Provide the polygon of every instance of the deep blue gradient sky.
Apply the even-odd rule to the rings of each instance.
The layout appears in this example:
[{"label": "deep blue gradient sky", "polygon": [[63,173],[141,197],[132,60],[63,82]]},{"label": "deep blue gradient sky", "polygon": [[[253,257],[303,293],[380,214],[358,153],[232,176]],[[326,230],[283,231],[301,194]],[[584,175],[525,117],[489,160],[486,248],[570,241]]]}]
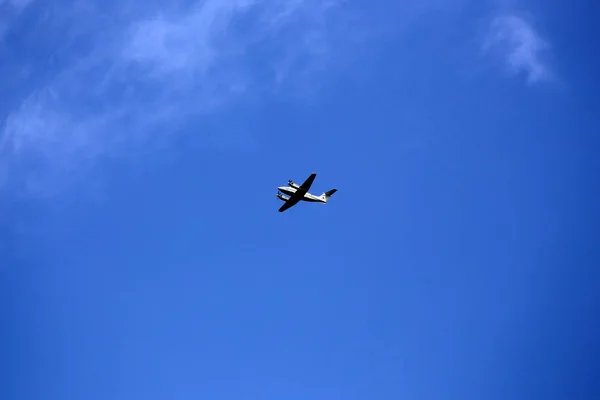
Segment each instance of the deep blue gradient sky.
[{"label": "deep blue gradient sky", "polygon": [[[125,399],[487,399],[600,399],[600,333],[599,160],[600,65],[595,45],[600,5],[534,1],[371,2],[276,1],[181,1],[57,2],[0,0],[0,399]],[[318,174],[311,192],[339,189],[327,205],[302,203],[280,215],[276,188],[291,179],[301,183],[312,171]]]}]

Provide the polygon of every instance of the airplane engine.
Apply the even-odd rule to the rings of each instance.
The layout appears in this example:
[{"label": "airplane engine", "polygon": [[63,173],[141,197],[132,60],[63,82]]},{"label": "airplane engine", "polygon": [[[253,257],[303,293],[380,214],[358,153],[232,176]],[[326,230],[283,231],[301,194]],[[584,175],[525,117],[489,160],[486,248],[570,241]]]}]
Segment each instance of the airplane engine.
[{"label": "airplane engine", "polygon": [[280,193],[277,193],[277,196],[280,200],[285,201],[289,200],[289,198],[285,196]]},{"label": "airplane engine", "polygon": [[297,189],[300,187],[299,185],[295,184],[292,180],[288,180],[288,184],[289,186],[294,188]]}]

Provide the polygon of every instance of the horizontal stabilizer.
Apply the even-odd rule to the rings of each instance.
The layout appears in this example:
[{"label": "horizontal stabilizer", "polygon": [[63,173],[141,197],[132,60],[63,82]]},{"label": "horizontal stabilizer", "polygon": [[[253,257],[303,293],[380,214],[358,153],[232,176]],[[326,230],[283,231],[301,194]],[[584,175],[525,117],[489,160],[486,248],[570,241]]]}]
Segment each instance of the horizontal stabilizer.
[{"label": "horizontal stabilizer", "polygon": [[337,193],[337,189],[332,189],[330,190],[325,192],[324,195],[327,197],[331,197],[336,191]]}]

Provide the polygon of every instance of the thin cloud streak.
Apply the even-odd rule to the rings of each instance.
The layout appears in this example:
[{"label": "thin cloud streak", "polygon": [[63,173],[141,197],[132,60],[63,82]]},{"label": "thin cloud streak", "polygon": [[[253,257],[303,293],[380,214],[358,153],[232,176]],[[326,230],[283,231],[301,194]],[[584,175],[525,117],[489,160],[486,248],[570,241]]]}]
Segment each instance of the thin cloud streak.
[{"label": "thin cloud streak", "polygon": [[533,27],[522,18],[515,15],[507,15],[494,18],[490,25],[489,31],[482,49],[487,53],[493,53],[500,56],[511,73],[515,74],[522,73],[526,74],[528,83],[532,84],[553,80],[553,75],[545,59],[545,55],[550,47],[548,43],[540,37]]},{"label": "thin cloud streak", "polygon": [[144,152],[185,128],[186,124],[229,110],[239,103],[258,102],[267,95],[310,100],[331,73],[361,58],[361,50],[381,35],[396,35],[418,16],[441,7],[462,7],[463,0],[446,1],[400,2],[385,11],[375,9],[366,14],[343,0],[178,0],[166,3],[155,0],[109,0],[95,3],[69,0],[63,2],[31,2],[22,12],[29,23],[11,27],[20,34],[18,41],[11,36],[13,51],[23,45],[28,53],[16,51],[0,53],[9,57],[1,70],[16,78],[12,81],[0,82],[0,89],[11,93],[0,101],[0,192],[53,192],[70,180],[80,180],[102,158]]},{"label": "thin cloud streak", "polygon": [[5,35],[11,30],[11,26],[17,18],[18,19],[21,13],[33,0],[0,0],[0,45],[4,39]]},{"label": "thin cloud streak", "polygon": [[[48,29],[87,33],[73,36],[60,51],[68,56],[51,79],[28,95],[17,108],[8,114],[0,128],[0,189],[11,182],[22,189],[49,190],[58,183],[52,177],[80,171],[85,166],[93,165],[98,157],[127,151],[135,141],[151,141],[154,134],[166,134],[191,118],[212,113],[240,99],[251,98],[253,91],[277,89],[278,85],[309,73],[310,69],[328,59],[329,41],[334,39],[327,32],[329,11],[344,12],[336,3],[308,0],[278,1],[256,0],[208,0],[190,5],[172,4],[169,8],[155,7],[151,12],[152,3],[123,2],[112,9],[113,20],[97,14],[100,10],[92,5],[71,8],[72,15],[58,17],[60,22],[50,21]],[[250,49],[267,47],[271,55],[261,72],[248,63]],[[313,62],[294,65],[289,60],[308,58]],[[76,48],[79,56],[75,57],[66,51],[67,47]],[[271,66],[281,64],[284,59],[288,64],[285,70]]]}]

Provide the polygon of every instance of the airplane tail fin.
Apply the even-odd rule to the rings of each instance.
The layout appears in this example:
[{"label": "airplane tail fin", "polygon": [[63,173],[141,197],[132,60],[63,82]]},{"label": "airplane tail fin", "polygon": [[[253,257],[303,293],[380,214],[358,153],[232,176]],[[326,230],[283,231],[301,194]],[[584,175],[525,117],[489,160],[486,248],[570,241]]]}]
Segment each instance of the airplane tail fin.
[{"label": "airplane tail fin", "polygon": [[331,189],[331,190],[324,192],[322,195],[326,202],[336,191],[337,193],[337,189]]}]

